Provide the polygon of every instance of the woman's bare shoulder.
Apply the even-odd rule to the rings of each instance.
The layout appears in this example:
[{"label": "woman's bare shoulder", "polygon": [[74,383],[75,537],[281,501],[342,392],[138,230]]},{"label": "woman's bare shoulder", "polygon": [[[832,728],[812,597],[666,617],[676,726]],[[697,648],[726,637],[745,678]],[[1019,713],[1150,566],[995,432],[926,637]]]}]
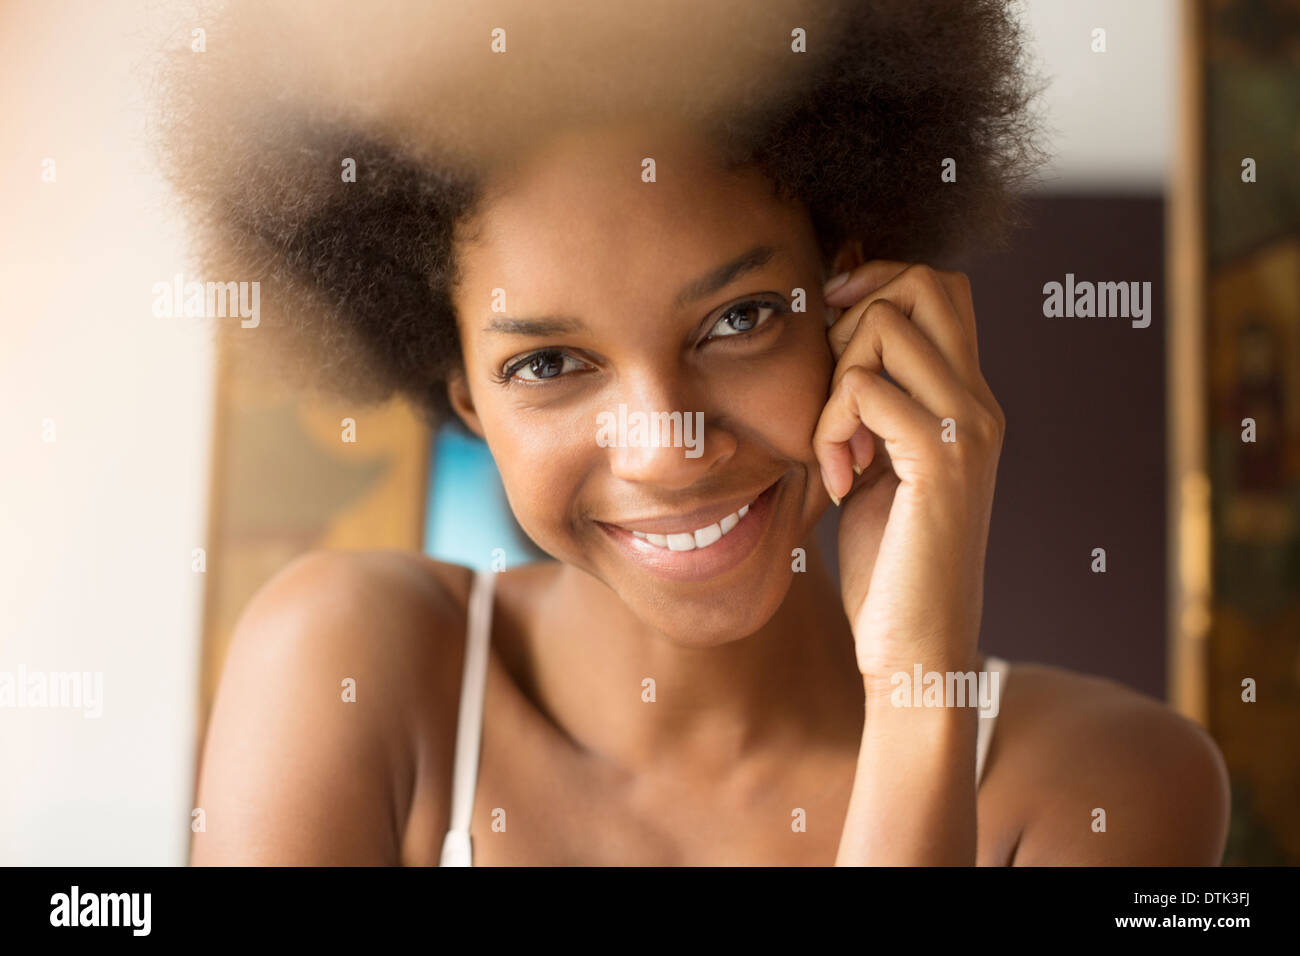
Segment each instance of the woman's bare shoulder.
[{"label": "woman's bare shoulder", "polygon": [[1109,679],[1042,664],[1015,664],[1002,691],[1001,713],[990,757],[990,777],[996,768],[999,787],[1016,806],[1021,825],[1013,862],[1018,865],[1207,865],[1220,863],[1226,838],[1229,804],[1228,780],[1222,754],[1205,729],[1156,699]]},{"label": "woman's bare shoulder", "polygon": [[458,694],[467,598],[473,571],[466,567],[438,561],[417,552],[393,550],[366,551],[313,551],[296,558],[264,585],[245,610],[232,641],[230,656],[242,650],[260,656],[279,654],[296,661],[310,659],[344,668],[364,666],[373,683],[369,690],[381,692],[390,716],[396,712],[394,705],[419,705],[431,699],[430,690],[448,689]]},{"label": "woman's bare shoulder", "polygon": [[[413,553],[320,551],[297,558],[267,583],[248,605],[231,640],[208,727],[199,784],[199,802],[210,825],[193,838],[195,863],[392,863],[404,859],[404,833],[418,787],[450,766],[463,651],[464,603],[471,571]],[[435,817],[447,809],[436,805],[427,811]],[[432,786],[427,797],[437,803],[438,790]]]},{"label": "woman's bare shoulder", "polygon": [[250,610],[262,605],[299,607],[309,611],[326,603],[337,607],[340,600],[347,610],[370,612],[375,609],[365,604],[376,598],[396,602],[393,609],[400,612],[421,609],[429,610],[450,599],[452,606],[467,594],[473,573],[470,568],[433,559],[419,552],[398,550],[347,551],[343,550],[319,550],[303,554],[291,562],[264,585],[250,605]]}]

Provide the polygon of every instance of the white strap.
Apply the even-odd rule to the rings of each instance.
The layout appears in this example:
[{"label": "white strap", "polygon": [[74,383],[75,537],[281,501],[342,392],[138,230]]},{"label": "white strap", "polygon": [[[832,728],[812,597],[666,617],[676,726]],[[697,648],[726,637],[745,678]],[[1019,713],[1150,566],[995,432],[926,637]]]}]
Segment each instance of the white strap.
[{"label": "white strap", "polygon": [[472,857],[469,832],[459,830],[449,830],[446,834],[442,848],[440,862],[440,867],[472,867]]},{"label": "white strap", "polygon": [[489,656],[491,614],[496,572],[475,571],[468,607],[468,633],[458,717],[456,744],[453,769],[450,825],[442,847],[441,866],[470,866],[472,857],[469,831],[478,772],[486,675]]}]

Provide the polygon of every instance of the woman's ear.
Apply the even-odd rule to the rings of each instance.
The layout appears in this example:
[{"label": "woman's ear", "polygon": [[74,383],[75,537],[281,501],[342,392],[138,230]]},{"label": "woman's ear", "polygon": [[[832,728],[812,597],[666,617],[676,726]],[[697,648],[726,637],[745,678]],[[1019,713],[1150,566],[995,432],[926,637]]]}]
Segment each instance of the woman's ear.
[{"label": "woman's ear", "polygon": [[832,263],[829,278],[854,269],[865,262],[861,239],[850,239],[843,243],[836,254]]},{"label": "woman's ear", "polygon": [[477,415],[463,370],[458,369],[449,374],[447,381],[447,392],[450,406],[454,412],[461,420],[468,430],[480,438],[484,437],[481,423]]},{"label": "woman's ear", "polygon": [[[845,241],[834,256],[828,278],[833,277],[852,270],[863,264],[865,260],[861,239],[851,239]],[[828,327],[832,325],[838,320],[845,310],[840,307],[827,306],[826,323]]]}]

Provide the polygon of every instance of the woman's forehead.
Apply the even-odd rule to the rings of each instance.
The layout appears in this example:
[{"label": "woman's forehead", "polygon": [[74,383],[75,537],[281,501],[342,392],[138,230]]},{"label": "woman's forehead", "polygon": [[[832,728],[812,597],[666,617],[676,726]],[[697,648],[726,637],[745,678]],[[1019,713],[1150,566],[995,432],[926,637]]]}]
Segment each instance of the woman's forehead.
[{"label": "woman's forehead", "polygon": [[474,237],[462,247],[462,276],[473,285],[492,276],[537,288],[567,284],[573,275],[583,275],[591,286],[599,286],[602,270],[616,283],[644,269],[651,275],[677,272],[676,264],[696,266],[762,242],[784,246],[813,239],[801,229],[801,208],[777,197],[769,181],[753,169],[725,169],[708,138],[684,126],[622,124],[567,131],[547,140],[500,175],[464,231]]},{"label": "woman's forehead", "polygon": [[480,207],[480,219],[546,218],[552,225],[603,220],[613,223],[628,222],[638,214],[677,217],[682,228],[700,228],[702,219],[723,214],[747,218],[765,216],[781,204],[768,181],[756,169],[729,167],[713,136],[694,126],[680,122],[646,119],[565,128],[536,138],[532,148],[493,168],[482,180],[484,199]]}]

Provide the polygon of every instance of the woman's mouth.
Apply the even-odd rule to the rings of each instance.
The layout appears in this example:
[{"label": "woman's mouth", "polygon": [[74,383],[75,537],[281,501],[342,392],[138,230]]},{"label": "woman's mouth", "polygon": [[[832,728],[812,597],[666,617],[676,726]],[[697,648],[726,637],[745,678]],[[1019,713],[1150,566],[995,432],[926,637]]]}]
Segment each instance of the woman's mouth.
[{"label": "woman's mouth", "polygon": [[720,574],[744,560],[754,549],[766,529],[780,481],[778,480],[758,494],[751,502],[701,526],[690,527],[698,518],[676,519],[669,517],[620,525],[597,522],[631,560],[657,576],[680,581],[703,580]]},{"label": "woman's mouth", "polygon": [[652,545],[674,551],[686,551],[706,548],[720,540],[728,533],[734,529],[750,510],[750,505],[746,504],[737,511],[724,516],[720,521],[695,530],[666,534],[655,534],[629,528],[633,535],[646,540]]}]

